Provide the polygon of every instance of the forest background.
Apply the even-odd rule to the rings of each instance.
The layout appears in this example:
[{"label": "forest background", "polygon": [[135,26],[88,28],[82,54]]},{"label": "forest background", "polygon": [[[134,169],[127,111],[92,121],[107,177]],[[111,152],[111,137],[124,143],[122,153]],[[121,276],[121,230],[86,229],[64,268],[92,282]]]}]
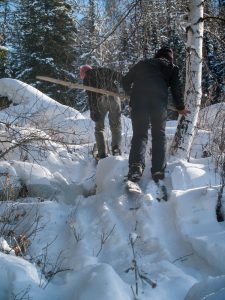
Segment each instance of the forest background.
[{"label": "forest background", "polygon": [[[1,203],[0,256],[3,278],[0,291],[17,299],[30,299],[30,295],[35,295],[34,299],[58,299],[75,299],[73,292],[104,298],[108,291],[101,293],[105,276],[104,268],[98,284],[91,288],[81,284],[80,270],[89,265],[93,248],[98,256],[105,242],[114,230],[114,219],[118,220],[115,238],[98,258],[100,263],[105,262],[112,266],[125,282],[133,285],[134,274],[123,271],[134,269],[130,262],[135,262],[128,239],[131,228],[138,232],[136,224],[144,224],[140,228],[140,249],[143,254],[139,261],[142,268],[148,262],[148,273],[154,271],[159,284],[157,289],[145,288],[145,299],[183,299],[195,282],[205,295],[213,292],[204,288],[210,284],[201,282],[210,275],[223,275],[213,279],[221,281],[224,289],[224,259],[225,181],[224,41],[225,0],[177,0],[98,0],[0,0],[0,140],[1,144],[0,155]],[[93,124],[88,117],[86,95],[84,90],[66,88],[52,83],[37,80],[38,74],[72,82],[80,82],[79,67],[83,64],[108,67],[125,74],[133,64],[146,57],[153,57],[161,46],[168,46],[174,49],[175,62],[180,68],[185,98],[191,113],[179,122],[170,121],[167,130],[168,145],[178,141],[174,148],[184,152],[176,162],[173,152],[172,180],[175,186],[169,185],[174,198],[163,206],[156,201],[154,185],[147,174],[145,194],[152,196],[152,208],[144,206],[151,203],[142,198],[144,205],[137,214],[132,209],[129,215],[126,203],[131,199],[121,186],[127,170],[127,158],[131,138],[130,119],[122,115],[124,134],[124,153],[120,158],[110,157],[98,164],[97,169],[91,153],[94,141],[94,131]],[[187,232],[192,245],[197,251],[185,267],[179,262],[180,269],[173,264],[191,253],[187,241]],[[23,263],[27,278],[15,265],[19,258],[9,255],[12,251],[24,258]],[[198,258],[199,255],[217,268],[216,272],[208,271]],[[67,258],[74,271],[66,282],[68,265],[61,265],[61,258]],[[63,290],[57,279],[52,285],[48,283],[58,273],[63,276]],[[29,214],[29,209],[37,202],[38,213]],[[189,150],[192,142],[184,140],[196,137],[191,154]],[[123,114],[128,115],[127,106],[124,101]],[[49,224],[49,230],[43,230],[42,224]],[[62,237],[54,245],[59,232]],[[124,297],[127,293],[123,292],[120,299],[131,299]],[[120,258],[125,257],[122,270]],[[124,273],[129,275],[129,281],[124,279]],[[30,291],[27,287],[30,281],[33,286]],[[85,206],[78,209],[79,201]],[[144,246],[146,252],[142,252],[142,241]],[[84,269],[88,277],[92,274]],[[65,105],[55,102],[46,95]],[[58,227],[52,220],[58,220]],[[25,278],[22,286],[20,278]],[[81,262],[79,253],[84,256]],[[49,289],[40,290],[48,285]],[[180,289],[171,289],[173,285]],[[44,213],[47,218],[41,219]],[[118,293],[124,290],[119,287]],[[135,298],[138,293],[138,283]]]},{"label": "forest background", "polygon": [[[76,90],[37,80],[36,76],[43,75],[74,82],[79,82],[79,67],[83,64],[89,64],[95,66],[105,66],[121,72],[125,74],[134,63],[146,57],[152,57],[161,46],[170,46],[174,51],[175,63],[180,67],[183,87],[185,83],[185,74],[186,38],[188,15],[188,1],[182,0],[154,0],[150,1],[142,0],[97,0],[43,0],[0,0],[0,78],[7,77],[17,79],[30,84],[57,101],[75,108],[82,112],[88,109],[86,100],[84,96],[84,91]],[[223,101],[224,85],[224,22],[225,0],[209,0],[204,2],[204,30],[203,51],[202,106]],[[126,105],[124,105],[124,112],[126,115]]]}]

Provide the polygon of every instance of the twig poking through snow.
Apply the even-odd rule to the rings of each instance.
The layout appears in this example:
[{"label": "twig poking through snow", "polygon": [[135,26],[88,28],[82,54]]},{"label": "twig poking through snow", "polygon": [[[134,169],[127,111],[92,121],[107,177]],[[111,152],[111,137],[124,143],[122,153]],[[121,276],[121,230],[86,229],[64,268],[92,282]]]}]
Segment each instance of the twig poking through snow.
[{"label": "twig poking through snow", "polygon": [[107,240],[113,232],[115,228],[116,224],[114,224],[113,228],[108,232],[102,232],[101,237],[101,243],[100,248],[96,255],[97,258],[98,256],[102,250],[103,249],[103,245],[105,244]]}]

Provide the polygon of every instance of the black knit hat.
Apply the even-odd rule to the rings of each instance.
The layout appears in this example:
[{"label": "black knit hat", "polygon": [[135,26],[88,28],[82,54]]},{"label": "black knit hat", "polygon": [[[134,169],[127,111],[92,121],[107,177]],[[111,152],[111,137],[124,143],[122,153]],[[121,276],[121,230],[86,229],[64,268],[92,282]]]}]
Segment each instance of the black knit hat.
[{"label": "black knit hat", "polygon": [[168,60],[172,63],[173,63],[173,50],[171,48],[165,47],[161,47],[163,48],[159,49],[155,56],[155,58],[164,58]]}]

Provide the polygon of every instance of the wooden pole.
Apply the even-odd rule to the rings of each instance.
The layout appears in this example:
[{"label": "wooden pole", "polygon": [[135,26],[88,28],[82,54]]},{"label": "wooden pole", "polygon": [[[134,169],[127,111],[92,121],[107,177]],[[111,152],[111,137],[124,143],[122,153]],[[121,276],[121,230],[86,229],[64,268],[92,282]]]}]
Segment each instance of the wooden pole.
[{"label": "wooden pole", "polygon": [[118,97],[124,100],[129,98],[128,96],[122,95],[121,94],[106,90],[93,87],[84,85],[82,84],[74,83],[66,81],[60,80],[54,78],[43,76],[36,76],[36,78],[42,80],[58,84],[71,88],[76,89],[81,89],[89,91],[106,95],[116,97]]},{"label": "wooden pole", "polygon": [[[57,79],[51,77],[43,76],[36,76],[37,79],[49,82],[58,84],[74,89],[80,89],[89,91],[102,94],[109,96],[118,97],[122,100],[120,101],[129,100],[129,96],[121,94],[106,90],[93,87],[81,84],[69,82],[70,81],[65,81]],[[173,111],[177,111],[177,109],[176,108],[172,106],[168,106],[168,109]]]}]

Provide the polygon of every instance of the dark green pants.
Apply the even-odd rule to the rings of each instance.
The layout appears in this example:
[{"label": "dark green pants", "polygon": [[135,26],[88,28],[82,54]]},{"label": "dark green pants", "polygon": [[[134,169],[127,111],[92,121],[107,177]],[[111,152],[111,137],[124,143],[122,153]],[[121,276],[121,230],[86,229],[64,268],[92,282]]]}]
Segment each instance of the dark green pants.
[{"label": "dark green pants", "polygon": [[95,135],[98,152],[100,156],[106,154],[107,152],[107,143],[105,133],[105,119],[108,112],[108,117],[111,134],[112,141],[111,142],[111,147],[118,146],[120,149],[121,145],[121,137],[122,133],[121,118],[121,103],[119,98],[110,96],[103,96],[99,99],[97,104],[100,112],[100,120],[96,122],[95,123]]}]

